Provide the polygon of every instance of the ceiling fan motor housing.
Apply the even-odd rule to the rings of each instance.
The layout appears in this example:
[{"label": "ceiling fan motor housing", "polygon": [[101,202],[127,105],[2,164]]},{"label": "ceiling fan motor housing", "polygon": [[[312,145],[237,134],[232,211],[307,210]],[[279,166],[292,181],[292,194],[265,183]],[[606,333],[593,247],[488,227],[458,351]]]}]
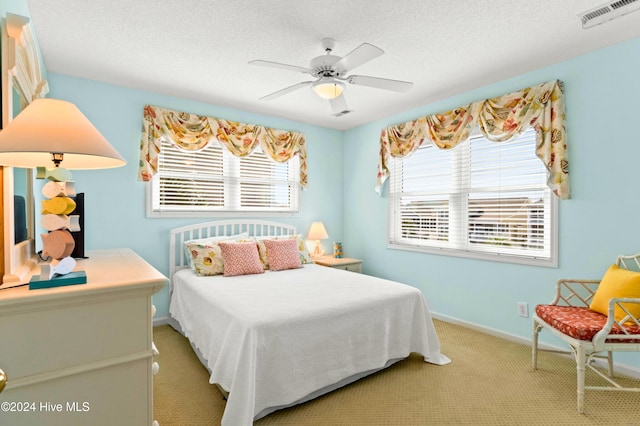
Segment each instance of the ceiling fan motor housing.
[{"label": "ceiling fan motor housing", "polygon": [[338,70],[333,67],[342,58],[335,55],[327,54],[313,58],[310,62],[311,75],[317,78],[320,77],[340,77],[346,73],[344,70]]}]

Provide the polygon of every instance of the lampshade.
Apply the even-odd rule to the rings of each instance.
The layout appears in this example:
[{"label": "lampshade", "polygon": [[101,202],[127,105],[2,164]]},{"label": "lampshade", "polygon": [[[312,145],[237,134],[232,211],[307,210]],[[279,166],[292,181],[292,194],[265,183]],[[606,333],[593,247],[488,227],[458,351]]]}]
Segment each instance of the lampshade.
[{"label": "lampshade", "polygon": [[341,95],[344,89],[344,85],[343,83],[332,78],[324,78],[312,84],[312,88],[317,95],[324,99],[333,99]]},{"label": "lampshade", "polygon": [[322,222],[312,222],[309,232],[306,239],[312,240],[316,240],[327,239],[329,238],[326,230]]},{"label": "lampshade", "polygon": [[53,166],[51,157],[53,153],[64,155],[61,166],[67,169],[92,169],[111,168],[123,166],[126,162],[104,137],[91,123],[73,103],[56,99],[42,98],[35,100],[20,113],[0,133],[0,165],[28,168]]}]

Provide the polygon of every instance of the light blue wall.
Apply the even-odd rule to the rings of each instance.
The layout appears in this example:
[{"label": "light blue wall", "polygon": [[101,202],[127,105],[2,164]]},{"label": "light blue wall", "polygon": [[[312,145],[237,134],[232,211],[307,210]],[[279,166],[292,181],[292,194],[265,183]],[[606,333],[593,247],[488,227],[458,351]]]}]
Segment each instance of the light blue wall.
[{"label": "light blue wall", "polygon": [[[638,99],[640,95],[640,38],[615,46],[475,90],[356,128],[345,132],[345,206],[344,239],[349,255],[364,258],[364,272],[413,285],[423,290],[431,309],[435,313],[527,338],[531,336],[531,319],[517,316],[516,302],[527,302],[530,310],[537,304],[550,302],[558,278],[600,278],[618,254],[640,253],[640,240],[638,183],[640,179],[640,138],[638,130]],[[386,126],[513,91],[556,78],[565,82],[568,147],[572,199],[559,202],[559,268],[535,267],[386,249],[387,187],[380,198],[374,191],[380,130]],[[617,358],[630,365],[640,368],[640,357],[637,353]]]},{"label": "light blue wall", "polygon": [[[49,72],[50,97],[72,101],[78,107],[126,160],[128,165],[115,169],[73,172],[77,192],[85,192],[85,228],[87,249],[129,247],[133,249],[161,272],[168,276],[168,233],[171,228],[209,220],[225,219],[224,217],[177,219],[145,218],[145,193],[147,184],[137,181],[143,107],[147,104],[238,121],[303,132],[307,142],[308,168],[308,189],[302,193],[300,213],[294,216],[262,219],[282,221],[294,225],[305,235],[312,221],[323,221],[331,239],[342,239],[343,207],[343,187],[342,132],[296,122],[135,90],[57,74]],[[154,297],[158,318],[168,315],[168,290]],[[323,241],[324,250],[331,251],[331,241]]]},{"label": "light blue wall", "polygon": [[11,13],[27,17],[31,17],[29,10],[26,0],[0,0],[0,16],[4,17],[7,13]]}]

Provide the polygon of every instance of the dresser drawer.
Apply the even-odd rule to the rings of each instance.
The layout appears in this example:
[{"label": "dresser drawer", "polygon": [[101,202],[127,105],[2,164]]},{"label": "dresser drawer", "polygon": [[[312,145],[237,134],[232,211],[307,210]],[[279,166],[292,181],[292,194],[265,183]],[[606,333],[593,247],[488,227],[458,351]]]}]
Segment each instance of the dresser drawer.
[{"label": "dresser drawer", "polygon": [[0,412],[0,424],[10,426],[31,426],[36,425],[59,426],[99,426],[132,425],[149,426],[152,422],[152,412],[148,410],[150,394],[149,359],[143,359],[89,371],[14,389],[4,390],[0,396],[1,401],[27,403],[26,409],[21,412]]},{"label": "dresser drawer", "polygon": [[361,273],[361,264],[357,263],[359,264],[351,264],[335,266],[334,268],[336,269],[340,269],[349,271],[354,272]]},{"label": "dresser drawer", "polygon": [[68,298],[52,306],[34,306],[21,312],[0,312],[0,340],[2,349],[0,355],[0,366],[8,375],[10,381],[28,376],[140,352],[151,349],[151,326],[149,297],[145,296],[123,299],[115,296],[101,295],[92,300],[87,298]]}]

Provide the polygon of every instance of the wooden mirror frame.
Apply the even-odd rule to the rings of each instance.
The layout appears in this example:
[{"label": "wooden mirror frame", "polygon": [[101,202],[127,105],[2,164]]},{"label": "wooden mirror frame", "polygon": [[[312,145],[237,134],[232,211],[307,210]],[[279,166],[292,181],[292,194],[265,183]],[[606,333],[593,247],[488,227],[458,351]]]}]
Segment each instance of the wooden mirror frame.
[{"label": "wooden mirror frame", "polygon": [[[27,105],[35,99],[45,96],[49,92],[47,80],[43,80],[37,44],[27,17],[7,13],[1,24],[2,30],[1,38],[2,68],[1,85],[2,99],[2,123],[4,128],[13,118],[13,88],[19,93]],[[29,194],[27,202],[27,216],[29,233],[26,240],[16,244],[14,236],[14,175],[12,167],[2,167],[1,179],[2,197],[2,207],[0,211],[3,221],[3,225],[0,231],[3,235],[3,255],[1,261],[2,285],[20,282],[24,281],[26,275],[36,262],[34,235],[34,217],[33,194]],[[27,174],[27,180],[32,181],[32,174],[30,169]]]}]

